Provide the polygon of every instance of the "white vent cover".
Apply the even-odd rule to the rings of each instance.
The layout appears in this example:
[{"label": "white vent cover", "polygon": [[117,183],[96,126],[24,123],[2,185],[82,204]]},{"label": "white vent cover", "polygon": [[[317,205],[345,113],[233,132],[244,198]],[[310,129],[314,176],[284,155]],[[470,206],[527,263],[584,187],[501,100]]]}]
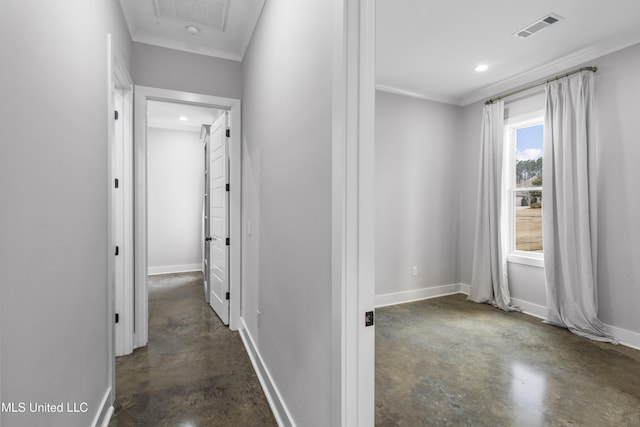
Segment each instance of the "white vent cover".
[{"label": "white vent cover", "polygon": [[533,34],[542,30],[564,18],[554,13],[551,13],[538,20],[524,28],[514,33],[513,35],[520,38],[525,38],[530,36]]},{"label": "white vent cover", "polygon": [[229,0],[153,0],[154,7],[156,16],[185,24],[196,24],[200,26],[205,26],[218,31],[224,31],[228,8],[228,4]]}]

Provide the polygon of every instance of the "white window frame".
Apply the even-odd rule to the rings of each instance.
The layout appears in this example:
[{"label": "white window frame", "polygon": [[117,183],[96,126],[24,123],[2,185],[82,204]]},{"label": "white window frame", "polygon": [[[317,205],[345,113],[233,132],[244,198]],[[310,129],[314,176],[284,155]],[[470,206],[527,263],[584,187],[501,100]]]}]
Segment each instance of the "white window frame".
[{"label": "white window frame", "polygon": [[517,129],[529,127],[537,125],[544,125],[544,110],[540,110],[533,112],[506,119],[504,129],[504,142],[505,146],[504,155],[503,173],[504,191],[503,197],[504,203],[508,203],[505,209],[509,212],[508,227],[509,234],[508,238],[509,244],[507,258],[508,262],[528,265],[536,267],[544,267],[544,262],[543,253],[523,251],[515,250],[515,199],[514,194],[518,191],[543,191],[543,187],[516,187],[515,176],[516,154],[516,146],[515,141]]}]

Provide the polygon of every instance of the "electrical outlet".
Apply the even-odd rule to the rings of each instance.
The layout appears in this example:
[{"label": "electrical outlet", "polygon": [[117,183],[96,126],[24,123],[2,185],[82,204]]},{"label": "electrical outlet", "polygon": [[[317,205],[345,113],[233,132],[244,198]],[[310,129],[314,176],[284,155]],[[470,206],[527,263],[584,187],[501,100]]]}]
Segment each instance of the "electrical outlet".
[{"label": "electrical outlet", "polygon": [[259,310],[257,310],[257,327],[259,330],[260,326],[260,314],[261,314]]},{"label": "electrical outlet", "polygon": [[412,272],[413,276],[417,276],[418,272],[417,270],[417,266],[413,266],[412,268]]},{"label": "electrical outlet", "polygon": [[248,221],[247,224],[247,231],[248,235],[251,235],[252,234],[251,225],[251,221]]}]

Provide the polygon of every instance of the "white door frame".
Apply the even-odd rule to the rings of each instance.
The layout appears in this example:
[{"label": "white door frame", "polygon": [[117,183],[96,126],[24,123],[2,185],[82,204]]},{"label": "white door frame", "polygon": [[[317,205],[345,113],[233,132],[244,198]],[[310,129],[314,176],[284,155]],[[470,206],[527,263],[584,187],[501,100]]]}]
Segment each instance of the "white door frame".
[{"label": "white door frame", "polygon": [[374,281],[374,171],[375,87],[375,0],[333,0],[334,6],[332,137],[332,320],[332,426],[374,426],[375,408],[375,370],[374,366],[375,326],[365,327],[365,312],[374,311],[375,286]]},{"label": "white door frame", "polygon": [[229,141],[231,162],[230,181],[230,213],[229,217],[230,251],[230,307],[229,328],[236,331],[240,325],[240,303],[241,209],[241,102],[237,99],[212,96],[136,85],[134,91],[134,229],[135,260],[134,273],[135,292],[134,296],[135,316],[134,347],[144,347],[148,341],[148,288],[147,284],[148,266],[147,215],[147,104],[148,100],[190,104],[222,109],[230,111],[231,136]]},{"label": "white door frame", "polygon": [[[115,399],[115,358],[116,354],[115,333],[115,293],[133,296],[133,234],[131,229],[133,212],[132,183],[132,146],[133,114],[133,83],[130,74],[114,48],[111,34],[107,34],[107,124],[108,146],[107,166],[108,170],[107,189],[107,208],[108,216],[107,231],[108,235],[107,260],[107,302],[108,348],[110,364],[109,371],[111,402]],[[125,354],[133,352],[133,301],[130,297],[128,303],[119,308],[119,316],[122,323],[121,351]],[[114,89],[122,92],[122,105],[118,120],[122,120],[122,141],[124,154],[121,159],[114,159],[112,148],[115,144],[114,121]],[[116,218],[113,209],[114,204],[113,195],[115,162],[122,162],[122,176],[117,177],[123,194],[123,218]],[[124,280],[116,284],[115,278],[115,263],[114,248],[117,243],[122,249],[120,255],[123,259]],[[113,234],[116,221],[121,221],[123,226],[123,241],[115,243]],[[120,288],[116,291],[116,285]]]}]

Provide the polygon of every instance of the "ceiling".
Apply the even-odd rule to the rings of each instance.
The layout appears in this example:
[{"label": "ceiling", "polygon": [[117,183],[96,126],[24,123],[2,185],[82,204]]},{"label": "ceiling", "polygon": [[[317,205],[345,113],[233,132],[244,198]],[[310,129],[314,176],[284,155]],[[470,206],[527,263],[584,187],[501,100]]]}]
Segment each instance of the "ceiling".
[{"label": "ceiling", "polygon": [[[634,0],[483,0],[443,0],[439,1],[401,0],[377,0],[376,79],[379,89],[460,105],[464,105],[491,97],[507,90],[535,81],[636,43],[640,42],[640,1]],[[555,13],[564,19],[526,38],[516,38],[512,34],[550,13]],[[475,72],[474,67],[485,63],[490,69],[481,73]]]},{"label": "ceiling", "polygon": [[[193,105],[151,100],[147,102],[147,121],[148,127],[200,132],[202,124],[211,125],[222,111],[217,109]],[[180,120],[180,117],[186,117],[188,120]]]},{"label": "ceiling", "polygon": [[[466,105],[543,78],[636,43],[640,42],[640,0],[437,0],[376,0],[376,79],[378,89],[459,105]],[[234,60],[242,60],[265,0],[119,0],[133,41]],[[553,12],[564,19],[526,38],[513,37],[514,33]],[[192,23],[202,30],[198,35],[190,35],[184,28]],[[478,64],[488,64],[488,70],[481,73],[473,71]],[[216,25],[224,27],[222,32],[216,29]],[[200,21],[210,21],[208,26]]]},{"label": "ceiling", "polygon": [[[132,40],[138,42],[238,61],[242,60],[263,6],[265,0],[119,0]],[[186,25],[194,25],[201,31],[193,36],[186,29]]]}]

